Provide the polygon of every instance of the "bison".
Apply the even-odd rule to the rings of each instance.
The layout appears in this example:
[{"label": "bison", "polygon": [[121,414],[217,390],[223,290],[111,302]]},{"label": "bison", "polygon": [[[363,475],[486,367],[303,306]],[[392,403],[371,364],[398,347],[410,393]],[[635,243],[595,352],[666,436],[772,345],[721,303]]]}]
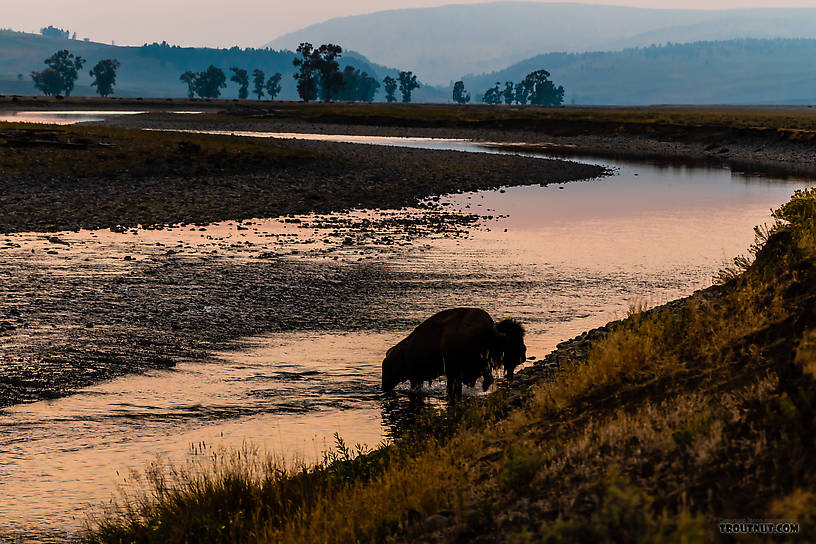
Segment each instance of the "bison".
[{"label": "bison", "polygon": [[493,369],[502,366],[507,376],[512,379],[514,368],[526,360],[526,348],[524,342],[524,329],[518,321],[506,319],[496,324],[486,311],[476,308],[455,308],[442,311],[432,316],[419,325],[410,335],[388,350],[382,365],[382,388],[387,392],[403,381],[409,380],[413,389],[419,388],[424,381],[430,382],[441,375],[446,375],[448,396],[460,398],[463,383],[473,387],[477,379],[482,375],[484,391],[493,383]]}]

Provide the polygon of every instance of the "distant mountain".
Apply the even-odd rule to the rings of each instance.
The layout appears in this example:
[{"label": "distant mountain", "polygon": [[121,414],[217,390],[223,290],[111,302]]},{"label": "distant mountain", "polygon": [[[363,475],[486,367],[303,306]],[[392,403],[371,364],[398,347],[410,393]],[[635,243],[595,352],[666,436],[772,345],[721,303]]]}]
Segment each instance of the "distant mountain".
[{"label": "distant mountain", "polygon": [[467,73],[483,73],[497,70],[535,55],[556,51],[575,52],[615,50],[628,47],[681,42],[743,38],[816,38],[816,9],[666,10],[565,3],[502,2],[384,11],[363,15],[332,19],[280,37],[267,44],[274,49],[295,48],[302,40],[317,43],[333,42],[358,51],[374,62],[413,71],[428,82],[445,85]]},{"label": "distant mountain", "polygon": [[741,39],[726,41],[668,45],[659,47],[631,48],[616,52],[578,53],[551,53],[530,58],[503,70],[488,74],[464,76],[463,82],[475,101],[479,101],[484,91],[499,82],[520,81],[527,73],[543,68],[549,71],[554,82],[566,87],[565,102],[588,105],[607,104],[631,105],[662,104],[816,104],[816,39]]},{"label": "distant mountain", "polygon": [[[186,71],[203,71],[211,64],[222,69],[229,76],[229,68],[233,66],[246,69],[250,72],[258,67],[269,76],[277,72],[283,73],[281,99],[297,99],[292,61],[295,53],[268,49],[243,49],[236,47],[228,49],[190,48],[171,46],[165,43],[147,45],[140,47],[122,47],[86,41],[73,40],[5,30],[0,30],[0,94],[40,94],[31,82],[30,72],[44,70],[43,61],[58,50],[65,49],[87,60],[77,82],[73,95],[94,95],[95,91],[90,85],[91,79],[88,72],[99,59],[114,58],[121,62],[114,96],[133,97],[186,97],[187,87],[178,77]],[[341,68],[351,65],[374,76],[380,81],[387,75],[395,76],[399,71],[372,63],[359,53],[347,52],[341,60]],[[448,93],[447,89],[424,87],[415,93],[416,100],[444,100]],[[228,80],[228,87],[222,91],[222,98],[237,97],[237,86]],[[381,88],[377,99],[384,99],[384,92]]]}]

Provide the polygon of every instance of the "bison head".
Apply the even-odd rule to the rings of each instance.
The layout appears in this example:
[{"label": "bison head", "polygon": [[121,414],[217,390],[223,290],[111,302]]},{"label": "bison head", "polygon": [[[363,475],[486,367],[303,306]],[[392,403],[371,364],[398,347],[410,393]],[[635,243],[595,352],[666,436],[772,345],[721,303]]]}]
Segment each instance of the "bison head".
[{"label": "bison head", "polygon": [[512,319],[505,319],[495,325],[494,332],[497,338],[498,348],[501,354],[501,363],[508,378],[512,379],[515,368],[526,361],[526,347],[524,343],[524,329],[520,322]]},{"label": "bison head", "polygon": [[403,361],[398,348],[400,346],[396,346],[388,350],[382,364],[382,387],[384,391],[388,392],[393,390],[398,384],[407,379]]}]

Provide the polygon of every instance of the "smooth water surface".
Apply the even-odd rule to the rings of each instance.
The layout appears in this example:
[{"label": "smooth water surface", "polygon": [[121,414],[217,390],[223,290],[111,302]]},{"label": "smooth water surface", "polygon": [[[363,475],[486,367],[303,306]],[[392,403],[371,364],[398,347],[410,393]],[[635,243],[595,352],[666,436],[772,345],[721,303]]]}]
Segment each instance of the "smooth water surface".
[{"label": "smooth water surface", "polygon": [[[93,259],[101,265],[122,255],[163,251],[172,241],[181,252],[219,252],[228,256],[251,258],[265,251],[279,251],[286,259],[332,259],[349,264],[368,257],[402,276],[410,294],[382,312],[401,312],[414,324],[446,306],[480,306],[496,317],[514,316],[523,320],[528,330],[528,353],[540,358],[561,341],[624,315],[632,303],[658,304],[710,285],[712,276],[734,256],[745,253],[753,238],[753,226],[770,221],[769,211],[806,182],[747,177],[724,169],[669,167],[585,158],[578,159],[614,166],[617,175],[597,181],[519,187],[444,196],[436,203],[441,207],[485,216],[467,237],[431,236],[382,248],[358,234],[349,219],[367,212],[324,216],[353,241],[324,248],[309,216],[300,225],[267,219],[253,220],[252,231],[229,222],[200,229],[114,234],[107,231],[59,234],[73,244],[51,259]],[[0,535],[45,534],[53,527],[76,530],[86,505],[104,503],[129,471],[141,468],[157,454],[179,463],[200,454],[201,448],[239,447],[247,441],[285,458],[318,459],[321,450],[332,446],[332,434],[338,432],[350,443],[376,444],[385,437],[391,415],[379,392],[379,367],[384,351],[410,331],[272,334],[248,340],[244,351],[220,354],[219,363],[188,362],[171,370],[124,378],[85,389],[71,397],[9,408],[0,413]],[[282,134],[261,134],[265,137],[298,137],[375,144],[467,150],[484,149],[465,141]],[[301,243],[321,251],[293,253],[281,250]],[[445,388],[437,383],[428,394],[441,400]],[[19,238],[21,255],[27,251],[25,236]],[[235,242],[252,236],[252,246]]]},{"label": "smooth water surface", "polygon": [[[0,121],[11,122],[64,125],[76,124],[83,122],[100,122],[112,117],[143,114],[147,111],[103,110],[68,110],[64,111],[50,110],[42,110],[40,111],[0,111]],[[199,114],[203,112],[189,111],[174,111],[168,113],[181,114]]]}]

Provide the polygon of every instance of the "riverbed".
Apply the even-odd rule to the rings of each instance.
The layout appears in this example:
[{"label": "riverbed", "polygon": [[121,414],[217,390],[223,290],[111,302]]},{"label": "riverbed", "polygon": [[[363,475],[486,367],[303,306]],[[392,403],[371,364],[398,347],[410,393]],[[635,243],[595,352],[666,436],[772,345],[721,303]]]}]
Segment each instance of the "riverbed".
[{"label": "riverbed", "polygon": [[[58,541],[78,529],[88,506],[104,504],[133,469],[139,469],[156,456],[179,463],[223,447],[241,447],[248,442],[285,459],[316,460],[338,432],[347,442],[373,445],[387,439],[396,419],[379,392],[379,364],[386,349],[436,310],[454,306],[482,306],[496,318],[516,317],[526,325],[528,354],[540,359],[559,342],[624,315],[632,304],[656,305],[710,285],[713,275],[733,257],[747,252],[755,225],[770,222],[769,212],[807,182],[747,176],[726,169],[621,162],[582,157],[575,159],[612,166],[615,176],[598,181],[526,186],[442,196],[417,209],[377,210],[232,222],[158,230],[60,232],[47,234],[25,233],[6,238],[0,259],[47,274],[62,274],[82,283],[88,277],[126,292],[142,288],[126,280],[136,267],[163,266],[171,259],[189,274],[197,270],[202,299],[215,274],[251,270],[270,262],[286,273],[269,279],[278,283],[297,273],[335,296],[349,318],[345,327],[340,316],[321,326],[310,307],[287,306],[297,326],[244,338],[235,349],[79,389],[68,397],[13,406],[0,412],[0,539]],[[360,145],[396,145],[493,152],[466,141],[366,139]],[[418,218],[441,213],[476,219],[456,222],[456,228],[409,230]],[[2,342],[24,342],[67,334],[56,319],[49,334],[41,330],[16,330]],[[232,299],[227,293],[188,310],[216,319]],[[425,391],[433,402],[443,402],[444,385],[437,383]],[[311,137],[291,134],[253,134],[258,137]],[[91,331],[107,324],[92,323]]]}]

